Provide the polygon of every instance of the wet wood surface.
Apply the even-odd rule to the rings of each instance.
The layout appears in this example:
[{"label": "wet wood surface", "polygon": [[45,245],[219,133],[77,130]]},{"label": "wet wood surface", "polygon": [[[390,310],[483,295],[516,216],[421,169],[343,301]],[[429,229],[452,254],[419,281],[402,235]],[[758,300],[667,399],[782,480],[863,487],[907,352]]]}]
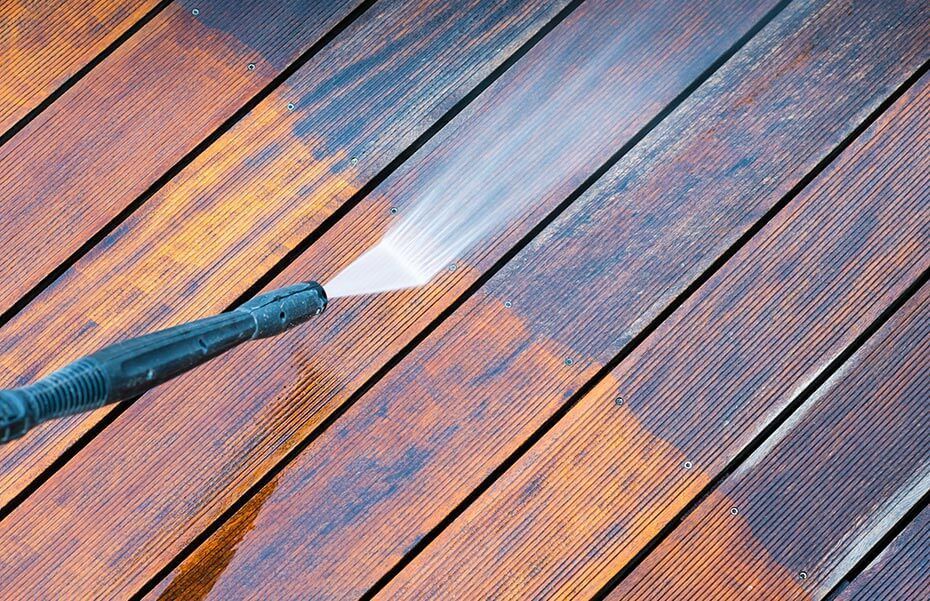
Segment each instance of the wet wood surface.
[{"label": "wet wood surface", "polygon": [[[930,107],[930,77],[926,77],[837,159],[611,373],[433,543],[390,583],[385,598],[444,598],[449,596],[590,597],[637,555],[671,517],[678,513],[804,390],[800,384],[813,380],[930,266],[928,182],[930,146],[926,125]],[[813,565],[831,539],[813,528],[821,521],[770,524],[725,485],[710,496],[715,511],[738,507],[740,518],[732,528],[707,527],[698,543],[683,536],[683,544],[691,546],[666,564],[665,570],[644,580],[642,588],[661,599],[682,598],[687,589],[662,589],[660,582],[693,578],[734,583],[733,593],[748,598],[786,598],[797,586],[798,563],[810,566],[804,588],[830,588]],[[829,463],[836,472],[813,474],[820,448],[790,455],[808,466],[787,466],[788,458],[773,452],[764,467],[772,485],[753,499],[804,510],[812,517],[829,498],[852,499],[849,491],[819,489],[816,499],[805,499],[819,477],[832,482],[851,482],[841,472],[849,462]],[[882,421],[884,410],[918,428],[927,412],[920,389],[904,387],[897,396],[869,395],[876,408],[870,420]],[[805,560],[786,557],[777,547],[804,540]],[[884,454],[874,455],[878,465],[891,460],[901,437],[890,436]],[[786,479],[796,470],[805,473],[805,486],[790,486]],[[914,442],[910,455],[927,458],[930,445]],[[810,429],[793,424],[784,429],[810,436]],[[825,441],[835,426],[818,423]],[[795,538],[778,539],[792,526]],[[708,573],[694,573],[702,559]],[[558,530],[559,545],[546,544]],[[849,522],[836,524],[835,539]],[[917,359],[920,349],[900,355]],[[837,521],[841,508],[833,507],[830,515]],[[700,350],[715,348],[713,358]],[[724,598],[717,589],[709,597]],[[809,412],[805,404],[795,414]]]},{"label": "wet wood surface", "polygon": [[[217,597],[272,591],[358,594],[384,574],[580,386],[680,290],[797,181],[872,109],[926,60],[920,27],[903,37],[884,19],[911,19],[894,11],[858,13],[844,23],[845,6],[804,5],[788,13],[726,68],[629,157],[516,258],[317,439],[258,495],[264,504],[239,531],[222,530],[178,569],[174,577],[193,582],[205,577]],[[913,57],[892,79],[879,83],[892,63],[862,61],[836,49],[844,43],[887,45],[876,33],[890,30],[901,47],[891,54]],[[226,566],[213,564],[220,546],[239,540]],[[806,107],[790,120],[781,119],[775,107]],[[311,394],[319,386],[316,372],[302,377]],[[694,157],[710,152],[715,160],[696,169]],[[314,398],[299,390],[287,401],[303,403]],[[860,36],[849,38],[852,23],[861,29]],[[711,123],[699,118],[707,113],[716,116]],[[860,81],[863,87],[849,88],[848,81]],[[811,39],[822,40],[812,53]]]},{"label": "wet wood surface", "polygon": [[[133,539],[152,541],[138,547],[139,555],[122,547],[127,522],[109,537],[100,525],[90,537],[79,531],[87,525],[74,513],[73,534],[59,521],[58,536],[40,545],[53,554],[55,545],[77,537],[86,540],[88,553],[126,563],[109,586],[138,587],[233,502],[292,447],[454,299],[476,276],[463,265],[436,287],[385,299],[346,301],[341,314],[328,314],[314,324],[314,336],[291,336],[235,354],[182,381],[144,397],[78,455],[91,461],[71,464],[76,472],[94,471],[95,489],[101,502],[120,494],[131,479],[143,485],[135,502],[125,507],[138,513],[131,527],[140,529]],[[599,145],[585,142],[586,154],[562,165],[567,170],[560,186],[519,225],[525,233],[539,215],[559,201],[661,109],[679,93],[773,5],[768,3],[748,4],[739,13],[723,2],[680,15],[685,43],[680,47],[665,45],[659,25],[666,21],[668,5],[616,4],[613,20],[604,18],[606,3],[585,3],[479,99],[469,113],[442,130],[446,132],[347,216],[271,285],[318,275],[324,281],[368,246],[390,223],[389,203],[397,201],[400,215],[415,189],[429,187],[437,165],[461,139],[474,143],[475,135],[497,135],[493,109],[509,111],[508,98],[522,112],[535,94],[560,85],[564,63],[547,61],[547,57],[586,54],[600,39],[621,37],[620,48],[637,50],[614,53],[613,77],[596,82],[598,91],[630,90],[630,96],[617,96],[614,104],[587,114],[605,121]],[[77,552],[71,556],[86,576],[69,581],[67,591],[77,595],[80,586],[96,585],[100,576],[86,570],[86,563]],[[275,365],[249,386],[228,376],[258,364]],[[191,386],[219,385],[206,393],[212,403],[189,403]],[[49,491],[59,483],[70,488],[78,480],[59,471],[49,482]],[[398,337],[391,339],[365,325],[377,321]],[[296,358],[314,356],[313,372],[307,372]],[[33,495],[13,516],[32,514]],[[506,239],[489,248],[499,257],[508,247]],[[147,436],[166,431],[172,435],[153,444]],[[496,257],[487,255],[473,270],[486,269]],[[163,423],[164,429],[138,428],[153,420]],[[637,11],[637,20],[627,19],[628,8],[653,7]],[[46,587],[64,586],[60,581],[35,582]],[[592,110],[603,96],[590,93]],[[635,92],[643,87],[654,91],[646,98]],[[251,457],[248,465],[240,464],[245,448]],[[152,460],[159,447],[165,451],[160,460]],[[155,554],[148,553],[149,544],[162,549]],[[320,383],[309,387],[307,377]],[[129,464],[145,464],[141,471]]]},{"label": "wet wood surface", "polygon": [[[520,2],[489,11],[484,1],[428,6],[414,13],[405,1],[378,4],[323,51],[159,191],[119,227],[0,330],[0,372],[8,386],[25,382],[111,342],[224,310],[399,155],[420,135],[562,9],[566,2]],[[113,407],[86,416],[48,424],[30,436],[0,448],[0,502],[7,503]],[[309,269],[295,277],[300,281],[315,274]]]},{"label": "wet wood surface", "polygon": [[842,588],[836,598],[841,601],[852,601],[862,599],[919,599],[930,590],[930,511],[930,507],[925,507],[904,529],[865,569]]},{"label": "wet wood surface", "polygon": [[[913,516],[926,504],[926,290],[930,245],[927,130],[930,9],[925,2],[858,3],[841,0],[658,2],[600,0],[535,2],[273,4],[258,0],[246,11],[221,2],[170,3],[0,147],[0,247],[9,259],[0,284],[0,314],[34,291],[0,329],[0,386],[19,385],[106,343],[223,310],[257,288],[331,277],[374,243],[423,196],[481,189],[503,203],[534,197],[510,222],[422,289],[336,301],[320,319],[280,338],[252,344],[125,405],[44,426],[0,451],[0,588],[4,597],[296,598],[380,596],[451,598],[589,597],[597,593],[817,598],[840,587],[846,596],[888,573],[887,591],[916,590]],[[113,18],[92,33],[105,46],[140,17]],[[211,133],[260,92],[267,96],[212,138]],[[286,78],[264,89],[311,46],[317,52]]]},{"label": "wet wood surface", "polygon": [[0,287],[0,314],[8,309],[139,198],[155,182],[242,107],[291,62],[333,28],[361,0],[343,0],[315,5],[258,0],[250,3],[249,11],[238,11],[224,0],[198,1],[198,16],[182,3],[172,3],[0,148],[0,252],[4,257]]},{"label": "wet wood surface", "polygon": [[716,599],[776,598],[789,599],[822,598],[882,534],[930,491],[930,440],[925,434],[930,424],[927,408],[930,385],[930,286],[926,285],[895,314],[889,323],[756,451],[655,550],[613,593],[612,599],[665,599],[679,597],[698,583]]},{"label": "wet wood surface", "polygon": [[66,2],[39,2],[28,0],[6,0],[0,10],[0,137],[4,136],[15,124],[36,109],[60,87],[91,63],[139,21],[159,4],[158,0],[74,0]]}]

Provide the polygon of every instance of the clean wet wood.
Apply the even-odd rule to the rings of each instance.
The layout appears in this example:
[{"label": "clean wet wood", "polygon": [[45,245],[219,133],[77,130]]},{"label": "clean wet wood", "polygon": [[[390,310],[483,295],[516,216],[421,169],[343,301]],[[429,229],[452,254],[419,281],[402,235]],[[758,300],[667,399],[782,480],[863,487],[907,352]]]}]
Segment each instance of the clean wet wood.
[{"label": "clean wet wood", "polygon": [[[657,312],[823,158],[926,59],[921,25],[901,37],[914,16],[876,7],[848,15],[846,7],[825,3],[794,7],[751,44],[625,160],[545,232],[353,406],[281,473],[245,536],[222,531],[217,539],[241,538],[234,555],[212,590],[217,597],[270,590],[357,594],[376,581],[554,411]],[[310,371],[287,401],[302,404],[314,399],[320,380]],[[197,553],[176,573],[215,573],[215,566],[198,563]],[[877,51],[850,56],[843,43],[884,49],[896,59],[885,61]],[[209,542],[202,547],[206,562],[216,549]],[[343,332],[359,319],[348,315]],[[783,111],[792,109],[792,119],[782,119]],[[714,161],[696,161],[710,154]]]},{"label": "clean wet wood", "polygon": [[[85,475],[94,479],[94,498],[80,508],[81,512],[132,487],[135,501],[123,506],[135,516],[107,536],[105,523],[92,534],[79,532],[88,524],[69,509],[50,521],[57,523],[57,534],[34,546],[56,555],[55,546],[80,537],[88,554],[122,564],[106,584],[109,595],[138,588],[238,497],[354,390],[360,386],[474,280],[474,272],[462,266],[436,288],[387,299],[346,301],[339,313],[333,311],[314,323],[313,328],[265,345],[254,345],[151,395],[144,396],[69,464],[69,475],[59,471],[41,490],[77,486]],[[613,53],[611,76],[595,87],[602,93],[589,95],[588,115],[606,122],[597,145],[586,144],[586,154],[566,163],[561,185],[506,237],[487,247],[494,253],[481,259],[474,269],[487,269],[515,239],[599,166],[772,6],[769,2],[743,6],[739,13],[723,2],[678,15],[683,28],[681,44],[668,45],[661,25],[667,21],[669,5],[601,3],[586,3],[537,45],[463,115],[443,130],[443,136],[417,154],[409,164],[344,219],[272,285],[298,280],[317,274],[325,280],[377,238],[390,222],[389,203],[398,202],[400,215],[419,189],[429,189],[435,168],[460,140],[484,142],[480,135],[497,135],[494,109],[508,113],[526,109],[535,92],[557,88],[567,60],[589,53],[593,43],[618,37],[635,52]],[[44,580],[33,579],[36,593],[63,587],[72,595],[100,586],[100,574],[87,569],[81,553],[73,553],[73,564]],[[34,515],[32,507],[40,498],[34,495],[11,515],[12,523],[26,524],[14,516]],[[598,106],[606,91],[630,90],[607,106]],[[127,535],[138,542],[138,554],[122,546]],[[647,7],[631,22],[624,8]],[[312,372],[298,362],[314,356]],[[255,373],[248,383],[230,374]],[[192,385],[215,384],[211,389],[193,390]],[[25,577],[9,585],[16,588],[31,580]],[[641,89],[653,90],[648,97],[634,92]],[[73,518],[74,532],[63,521]],[[200,397],[210,402],[189,402]],[[251,458],[243,465],[244,452]]]},{"label": "clean wet wood", "polygon": [[[385,598],[445,598],[449,596],[590,597],[606,586],[620,569],[638,555],[667,522],[693,500],[769,423],[804,392],[804,387],[877,319],[930,265],[930,250],[925,243],[930,216],[928,199],[930,83],[930,76],[889,110],[655,331],[456,521],[388,585]],[[731,520],[732,527],[704,530],[700,547],[665,564],[665,571],[646,577],[641,587],[664,599],[687,597],[687,588],[662,589],[662,580],[681,583],[730,582],[743,599],[804,595],[806,589],[831,587],[812,566],[827,543],[849,533],[849,521],[838,520],[841,508],[826,503],[829,497],[851,499],[850,491],[820,489],[815,506],[785,491],[814,491],[813,482],[845,482],[843,461],[827,461],[833,471],[813,474],[820,452],[807,451],[796,456],[808,466],[788,465],[784,455],[757,468],[771,474],[771,486],[755,499],[772,499],[768,509],[806,507],[805,525],[814,528],[828,511],[836,527],[831,538],[819,531],[756,516],[755,507],[729,495],[727,486],[711,495],[714,509],[738,507],[740,519]],[[870,398],[886,412],[898,412],[906,405],[916,428],[923,412],[919,390],[903,390],[891,400],[877,393]],[[785,557],[781,550],[803,540],[806,560]],[[805,472],[805,486],[789,486],[784,477]],[[809,564],[807,582],[797,583],[798,563]],[[706,598],[724,598],[721,589],[702,590]],[[886,479],[882,470],[872,469],[875,486]],[[889,416],[877,411],[868,418],[884,424]],[[930,453],[930,445],[915,445],[911,454]],[[707,572],[688,569],[704,559]],[[878,463],[890,460],[887,452],[875,455]],[[828,441],[829,424],[817,423]],[[777,538],[794,527],[794,539]],[[885,487],[897,486],[889,473]]]},{"label": "clean wet wood", "polygon": [[[930,427],[930,363],[930,285],[924,285],[863,348],[755,453],[722,484],[716,496],[705,500],[614,592],[610,599],[677,599],[696,589],[714,599],[820,599],[839,584],[842,577],[888,529],[930,491],[930,439],[925,435]],[[782,569],[775,571],[753,560],[761,551]],[[883,596],[878,598],[910,599],[915,597]]]},{"label": "clean wet wood", "polygon": [[[270,286],[333,275],[428,194],[455,195],[472,188],[508,204],[524,194],[535,202],[427,288],[336,302],[325,316],[285,337],[248,346],[126,406],[48,425],[0,451],[0,501],[12,501],[0,539],[5,597],[122,597],[151,588],[151,598],[358,596],[374,585],[386,596],[563,596],[615,589],[615,594],[816,597],[839,588],[843,595],[903,594],[920,586],[920,518],[906,524],[926,503],[922,405],[907,400],[924,385],[926,290],[919,291],[877,332],[871,327],[927,277],[926,119],[927,5],[915,0],[874,3],[817,0],[687,3],[601,0],[449,3],[382,0],[367,3],[165,2],[121,14],[121,4],[79,2],[15,12],[18,38],[11,46],[20,83],[30,64],[49,64],[17,106],[28,112],[70,77],[74,85],[13,137],[0,137],[0,164],[13,174],[0,187],[0,246],[11,265],[0,281],[0,314],[38,284],[39,295],[0,329],[0,386],[24,383],[107,342],[222,310],[282,268]],[[316,54],[217,139],[207,136],[311,47]],[[91,70],[72,77],[144,15],[153,17]],[[719,58],[765,14],[776,18],[724,63]],[[53,282],[42,280],[77,249],[74,266]],[[697,507],[680,525],[669,521],[690,501]],[[866,347],[846,361],[851,341],[867,334]],[[121,226],[99,241],[93,235],[115,218]],[[601,176],[585,194],[571,193],[594,173]],[[781,412],[792,413],[781,429],[765,430]],[[508,252],[530,231],[535,235],[522,252]],[[804,390],[837,371],[809,400]],[[90,443],[69,457],[68,448],[83,436]],[[656,551],[636,556],[658,534]],[[554,209],[563,215],[535,228]]]}]

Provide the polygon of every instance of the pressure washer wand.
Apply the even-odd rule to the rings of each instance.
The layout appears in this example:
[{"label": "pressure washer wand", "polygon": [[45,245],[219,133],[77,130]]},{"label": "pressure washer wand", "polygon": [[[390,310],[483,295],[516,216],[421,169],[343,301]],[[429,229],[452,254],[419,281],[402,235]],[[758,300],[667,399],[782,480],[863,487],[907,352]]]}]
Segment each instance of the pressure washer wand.
[{"label": "pressure washer wand", "polygon": [[137,396],[148,390],[216,357],[246,341],[275,336],[322,313],[327,307],[327,294],[316,281],[284,287],[256,297],[235,310],[149,334],[112,345],[80,359],[27,386],[0,391],[0,444],[21,437],[30,429],[43,421],[88,411]]}]

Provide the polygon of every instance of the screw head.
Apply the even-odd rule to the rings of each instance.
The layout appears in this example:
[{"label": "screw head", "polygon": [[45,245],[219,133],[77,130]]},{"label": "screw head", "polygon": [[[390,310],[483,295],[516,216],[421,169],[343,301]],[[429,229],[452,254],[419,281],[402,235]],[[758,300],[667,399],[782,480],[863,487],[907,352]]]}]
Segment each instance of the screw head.
[{"label": "screw head", "polygon": [[510,308],[513,306],[512,302],[508,300],[504,302],[504,307],[506,308]]},{"label": "screw head", "polygon": [[692,469],[693,465],[694,464],[690,461],[686,461],[682,464],[684,468],[684,469],[688,470]]},{"label": "screw head", "polygon": [[804,580],[806,580],[808,577],[808,573],[805,571],[800,571],[798,575],[799,579]]},{"label": "screw head", "polygon": [[454,263],[453,263],[448,266],[448,271],[452,272],[456,271],[457,267],[458,266]]},{"label": "screw head", "polygon": [[571,358],[565,358],[564,363],[567,366],[571,366],[574,364],[574,360]]},{"label": "screw head", "polygon": [[739,511],[737,507],[732,507],[730,510],[730,514],[734,516],[738,515]]},{"label": "screw head", "polygon": [[625,402],[624,398],[620,396],[616,397],[614,402],[616,406],[623,406]]},{"label": "screw head", "polygon": [[250,63],[247,65],[247,69],[250,71],[254,71],[256,67],[255,63]]},{"label": "screw head", "polygon": [[287,110],[289,111],[293,111],[295,107],[296,106],[292,103],[288,103],[287,106]]},{"label": "screw head", "polygon": [[391,207],[390,210],[390,214],[395,215],[396,215],[398,211],[397,207]]},{"label": "screw head", "polygon": [[193,16],[197,16],[200,14],[200,10],[197,8],[193,8],[191,12]]},{"label": "screw head", "polygon": [[353,166],[358,164],[358,158],[356,157],[351,157],[350,161]]}]

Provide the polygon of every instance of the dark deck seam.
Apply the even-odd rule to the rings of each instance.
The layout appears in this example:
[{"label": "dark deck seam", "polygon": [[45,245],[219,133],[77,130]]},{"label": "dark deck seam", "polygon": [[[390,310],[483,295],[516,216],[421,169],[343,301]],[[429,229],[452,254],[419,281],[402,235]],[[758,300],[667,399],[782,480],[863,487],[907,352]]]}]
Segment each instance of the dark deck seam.
[{"label": "dark deck seam", "polygon": [[870,565],[903,531],[930,503],[930,490],[928,490],[850,569],[846,574],[834,587],[830,589],[824,597],[825,601],[832,601],[851,583],[867,569]]},{"label": "dark deck seam", "polygon": [[[107,224],[0,316],[0,328],[4,327],[13,317],[27,306],[49,286],[117,228],[161,188],[176,176],[204,151],[227,132],[243,117],[252,110],[375,3],[377,0],[365,0],[280,73],[217,128],[147,188],[141,195],[128,205]],[[82,435],[37,476],[0,509],[0,522],[4,519],[111,423],[135,401],[138,397],[117,405]],[[238,300],[226,310],[230,310],[249,297]]]},{"label": "dark deck seam", "polygon": [[[713,478],[704,486],[694,498],[671,519],[662,528],[632,559],[593,596],[592,600],[602,600],[672,533],[677,526],[685,519],[708,497],[757,449],[845,363],[930,279],[930,268],[923,272],[872,322],[812,381],[761,431]],[[766,215],[753,228],[753,235],[795,197],[880,116],[926,73],[930,62],[926,62],[895,90],[856,128],[825,157]],[[708,268],[715,271],[727,261],[723,261]],[[749,240],[741,238],[735,245],[743,246]],[[704,281],[714,274],[708,273],[706,278],[701,274]],[[676,304],[680,305],[687,298],[682,298],[680,303],[676,298]],[[697,290],[692,290],[686,291],[687,296]],[[602,376],[600,372],[595,378],[599,380]],[[740,249],[736,248],[730,256]]]},{"label": "dark deck seam", "polygon": [[0,148],[4,145],[54,102],[69,90],[81,79],[107,58],[120,46],[147,24],[159,13],[174,0],[162,0],[139,19],[98,54],[63,82],[35,107],[9,127],[6,132],[0,134]]}]

